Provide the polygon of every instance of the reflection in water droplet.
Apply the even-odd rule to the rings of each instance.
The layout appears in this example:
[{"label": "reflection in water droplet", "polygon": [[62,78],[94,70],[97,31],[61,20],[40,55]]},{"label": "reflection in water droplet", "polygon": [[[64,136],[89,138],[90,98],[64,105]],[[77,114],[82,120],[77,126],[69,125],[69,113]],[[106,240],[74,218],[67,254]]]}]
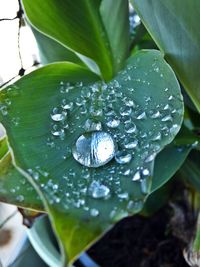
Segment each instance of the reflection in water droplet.
[{"label": "reflection in water droplet", "polygon": [[90,186],[88,190],[89,195],[93,197],[94,198],[104,198],[108,196],[110,192],[110,189],[106,186],[102,184],[101,184],[97,181],[93,181],[90,185]]},{"label": "reflection in water droplet", "polygon": [[88,167],[99,167],[104,165],[107,163],[114,157],[116,149],[116,146],[113,139],[112,139],[111,135],[105,132],[100,131],[98,132],[94,132],[86,133],[80,136],[77,140],[72,150],[73,156],[75,160],[76,160],[81,164]]},{"label": "reflection in water droplet", "polygon": [[128,154],[124,151],[118,151],[115,155],[115,159],[117,162],[117,163],[121,164],[125,164],[130,162],[132,158],[131,154]]}]

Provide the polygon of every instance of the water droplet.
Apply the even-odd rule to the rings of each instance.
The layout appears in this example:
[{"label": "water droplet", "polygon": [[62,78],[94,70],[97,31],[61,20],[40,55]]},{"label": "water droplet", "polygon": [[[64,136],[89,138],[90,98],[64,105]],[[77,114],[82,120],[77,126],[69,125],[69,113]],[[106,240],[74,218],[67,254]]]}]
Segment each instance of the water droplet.
[{"label": "water droplet", "polygon": [[172,119],[171,115],[168,115],[164,116],[161,120],[162,122],[171,121],[172,121]]},{"label": "water droplet", "polygon": [[51,114],[51,117],[53,121],[60,121],[64,120],[65,116],[64,114],[60,113],[56,114]]},{"label": "water droplet", "polygon": [[137,129],[136,125],[132,122],[130,121],[126,121],[125,124],[125,129],[126,133],[132,134],[130,133],[135,133]]},{"label": "water droplet", "polygon": [[126,201],[129,197],[129,194],[126,192],[118,194],[118,197],[121,199],[126,199]]},{"label": "water droplet", "polygon": [[89,195],[90,195],[94,198],[104,198],[108,196],[110,192],[110,189],[106,186],[102,184],[101,184],[97,181],[93,181],[90,185],[89,190],[88,188]]},{"label": "water droplet", "polygon": [[108,127],[113,128],[117,128],[119,126],[120,122],[120,120],[116,118],[109,118],[106,124]]},{"label": "water droplet", "polygon": [[90,210],[90,215],[93,217],[95,217],[99,215],[99,211],[97,209],[93,208]]},{"label": "water droplet", "polygon": [[145,119],[147,118],[146,113],[147,112],[143,112],[137,116],[136,119],[140,120]]},{"label": "water droplet", "polygon": [[150,117],[154,119],[159,118],[161,116],[160,111],[157,111],[150,116]]},{"label": "water droplet", "polygon": [[130,142],[124,145],[126,147],[124,148],[131,149],[136,148],[138,144],[138,140],[134,140],[136,141]]},{"label": "water droplet", "polygon": [[131,154],[129,154],[124,151],[118,151],[115,155],[115,161],[116,159],[117,163],[122,164],[126,164],[130,162],[132,158]]},{"label": "water droplet", "polygon": [[97,122],[93,120],[89,119],[87,119],[85,123],[84,128],[86,132],[94,131],[98,131],[102,130],[102,126],[101,122]]},{"label": "water droplet", "polygon": [[62,108],[66,110],[72,110],[73,106],[73,102],[68,102],[67,100],[63,99],[62,104]]},{"label": "water droplet", "polygon": [[134,175],[132,179],[132,181],[137,181],[141,179],[141,176],[140,171],[137,171]]},{"label": "water droplet", "polygon": [[110,161],[114,156],[116,151],[116,146],[113,139],[112,139],[111,135],[105,132],[100,131],[98,132],[94,132],[86,133],[80,136],[77,140],[72,150],[73,155],[74,159],[78,161],[81,164],[88,167],[99,167],[104,165]]},{"label": "water droplet", "polygon": [[126,107],[123,106],[121,107],[119,113],[120,111],[121,116],[130,116],[132,112],[132,109],[130,107],[124,106]]}]

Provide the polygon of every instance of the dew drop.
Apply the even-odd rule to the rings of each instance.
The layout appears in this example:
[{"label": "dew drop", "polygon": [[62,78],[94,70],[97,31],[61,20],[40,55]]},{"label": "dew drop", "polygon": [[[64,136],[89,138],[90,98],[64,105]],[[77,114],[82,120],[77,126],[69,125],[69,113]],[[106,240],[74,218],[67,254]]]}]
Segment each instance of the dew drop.
[{"label": "dew drop", "polygon": [[93,217],[95,217],[99,215],[99,211],[97,209],[93,208],[90,210],[90,215]]},{"label": "dew drop", "polygon": [[130,142],[124,145],[126,149],[131,149],[136,148],[138,144],[138,140],[134,140],[136,141]]},{"label": "dew drop", "polygon": [[120,120],[116,118],[109,118],[106,124],[109,128],[117,128],[119,126],[120,122]]},{"label": "dew drop", "polygon": [[91,119],[87,119],[85,123],[84,128],[86,132],[94,131],[98,131],[102,130],[102,126],[101,122],[97,122]]},{"label": "dew drop", "polygon": [[101,184],[97,181],[93,181],[90,185],[88,191],[90,196],[92,196],[94,198],[105,198],[109,195],[110,191],[110,189],[106,186],[102,184]]},{"label": "dew drop", "polygon": [[129,154],[124,151],[118,151],[115,155],[115,159],[117,163],[122,164],[126,164],[130,162],[132,158],[131,154]]},{"label": "dew drop", "polygon": [[137,181],[141,179],[141,176],[140,171],[137,171],[134,175],[132,179],[132,181]]},{"label": "dew drop", "polygon": [[147,118],[146,113],[147,112],[143,112],[137,116],[136,119],[140,120],[145,119]]},{"label": "dew drop", "polygon": [[107,133],[102,131],[98,131],[100,132],[94,132],[86,133],[80,136],[77,140],[72,150],[73,158],[81,164],[88,167],[99,167],[104,165],[110,161],[114,156],[116,151],[116,146],[113,139],[110,134]]}]

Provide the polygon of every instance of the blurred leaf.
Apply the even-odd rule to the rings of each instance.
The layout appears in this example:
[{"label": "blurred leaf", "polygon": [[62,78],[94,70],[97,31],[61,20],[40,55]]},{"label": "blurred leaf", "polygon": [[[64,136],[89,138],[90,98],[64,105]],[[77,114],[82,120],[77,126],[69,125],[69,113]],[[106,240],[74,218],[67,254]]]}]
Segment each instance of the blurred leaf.
[{"label": "blurred leaf", "polygon": [[171,184],[167,183],[161,187],[160,188],[149,195],[144,205],[144,207],[141,212],[141,215],[147,216],[151,216],[165,205],[166,205],[170,197],[171,191]]},{"label": "blurred leaf", "polygon": [[[74,260],[77,256],[109,228],[111,224],[130,213],[135,213],[141,210],[145,197],[149,193],[154,159],[157,153],[173,140],[180,128],[183,117],[183,104],[179,86],[174,74],[158,51],[142,51],[129,59],[126,68],[113,80],[107,84],[101,82],[93,84],[99,77],[82,67],[71,63],[56,63],[48,65],[33,72],[16,82],[14,86],[8,87],[0,93],[0,110],[4,108],[0,118],[7,132],[10,144],[13,150],[16,164],[28,179],[35,184],[51,216],[52,222],[70,262]],[[76,143],[78,137],[87,132],[88,122],[92,128],[101,123],[104,132],[111,134],[118,147],[119,153],[115,155],[116,159],[99,168],[88,168],[79,164],[72,156],[71,151]],[[61,121],[56,121],[52,115],[63,116]],[[6,105],[5,99],[11,99],[11,105]],[[87,136],[91,135],[89,128]]]},{"label": "blurred leaf", "polygon": [[169,145],[163,149],[157,156],[155,161],[154,174],[152,181],[152,185],[151,190],[153,192],[162,186],[172,178],[172,177],[179,169],[186,159],[188,155],[192,148],[191,146],[185,147],[178,147],[171,145]]},{"label": "blurred leaf", "polygon": [[200,192],[200,152],[195,150],[193,151],[192,151],[182,167],[181,167],[180,171],[181,177],[185,178],[195,189],[196,190]]},{"label": "blurred leaf", "polygon": [[45,35],[31,26],[31,29],[36,39],[39,50],[41,62],[42,64],[46,64],[59,61],[67,61],[83,65],[83,63],[77,55],[53,39]]},{"label": "blurred leaf", "polygon": [[199,73],[200,63],[200,34],[199,27],[197,22],[200,15],[200,4],[199,0],[187,1],[189,0],[131,0],[132,3],[135,9],[141,18],[144,24],[154,39],[159,48],[163,51],[167,60],[172,66],[181,82],[194,103],[200,113],[200,77]]},{"label": "blurred leaf", "polygon": [[98,65],[105,80],[111,79],[113,75],[113,62],[108,40],[101,18],[99,10],[101,2],[101,0],[89,0],[85,1],[75,0],[42,0],[44,1],[36,0],[22,0],[23,5],[26,15],[30,21],[37,29],[53,38],[70,49],[94,60]]},{"label": "blurred leaf", "polygon": [[113,56],[114,64],[114,73],[116,74],[124,65],[129,52],[129,41],[130,43],[129,36],[129,9],[128,0],[102,0],[101,6],[100,7],[100,11],[108,37],[110,44]]}]

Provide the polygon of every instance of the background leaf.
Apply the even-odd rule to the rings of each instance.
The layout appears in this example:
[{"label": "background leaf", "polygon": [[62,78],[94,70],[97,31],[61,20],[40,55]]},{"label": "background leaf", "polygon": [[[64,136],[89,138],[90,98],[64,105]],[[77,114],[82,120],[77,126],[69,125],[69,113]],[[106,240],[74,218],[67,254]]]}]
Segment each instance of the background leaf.
[{"label": "background leaf", "polygon": [[75,0],[74,1],[68,0],[42,0],[44,1],[37,0],[33,1],[29,0],[23,0],[23,6],[27,17],[34,26],[39,30],[55,39],[63,45],[81,54],[94,60],[98,65],[101,71],[103,77],[107,80],[111,79],[113,75],[113,65],[112,54],[109,45],[108,39],[101,18],[99,11],[101,0],[92,1],[92,0],[83,1]]},{"label": "background leaf", "polygon": [[42,64],[46,64],[59,61],[67,61],[83,65],[83,63],[80,59],[76,54],[65,47],[51,38],[38,31],[35,27],[31,27],[31,29],[36,39],[39,50],[40,57],[41,61]]},{"label": "background leaf", "polygon": [[200,2],[197,0],[190,1],[186,0],[131,0],[135,9],[141,18],[144,24],[154,39],[159,48],[163,51],[167,60],[173,68],[188,94],[190,96],[199,112],[200,112],[200,78],[199,74],[200,62],[200,35],[197,21],[198,21],[200,14]]},{"label": "background leaf", "polygon": [[101,6],[100,7],[100,11],[108,37],[110,44],[113,56],[114,66],[114,71],[115,75],[123,66],[124,68],[124,64],[129,52],[129,42],[130,44],[129,35],[129,4],[127,0],[117,0],[119,1],[111,0],[102,0]]},{"label": "background leaf", "polygon": [[[174,74],[158,51],[142,51],[129,59],[126,68],[118,74],[116,78],[107,84],[101,82],[94,83],[99,77],[81,66],[70,63],[60,63],[48,65],[31,73],[15,83],[15,85],[3,90],[0,95],[1,104],[0,109],[4,106],[3,113],[0,117],[8,135],[9,143],[13,150],[15,163],[29,180],[35,184],[45,205],[46,210],[50,212],[52,222],[61,241],[70,262],[103,233],[110,228],[111,224],[125,216],[135,213],[141,210],[145,198],[149,192],[153,167],[153,161],[156,154],[172,141],[180,128],[183,116],[183,104],[179,86]],[[71,151],[73,146],[80,135],[85,133],[88,120],[92,121],[91,127],[101,124],[105,132],[110,133],[118,144],[118,150],[122,155],[103,166],[98,168],[88,168],[79,164],[72,156]],[[61,112],[64,117],[60,122],[56,122],[51,116]],[[12,104],[6,105],[5,99],[10,99]],[[116,119],[120,120],[119,124],[112,126]]]}]

